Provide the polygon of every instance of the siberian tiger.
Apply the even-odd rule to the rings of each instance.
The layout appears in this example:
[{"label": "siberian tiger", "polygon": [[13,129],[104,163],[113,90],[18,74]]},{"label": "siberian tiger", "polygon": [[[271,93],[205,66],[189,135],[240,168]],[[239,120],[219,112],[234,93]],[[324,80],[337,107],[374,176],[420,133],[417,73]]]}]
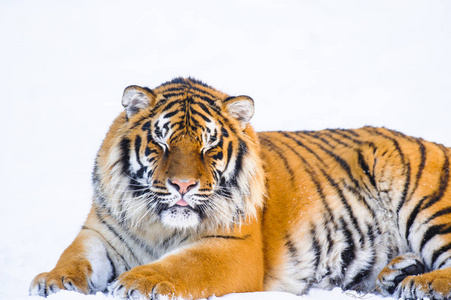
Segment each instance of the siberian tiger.
[{"label": "siberian tiger", "polygon": [[131,86],[124,91],[122,102],[125,109],[114,121],[98,153],[93,173],[94,196],[91,210],[79,234],[65,251],[52,271],[38,275],[31,284],[30,294],[45,296],[64,289],[85,293],[108,292],[119,298],[144,298],[157,299],[162,295],[169,297],[199,298],[236,292],[269,291],[273,290],[304,294],[312,287],[327,289],[338,287],[364,292],[375,291],[405,299],[422,298],[445,299],[451,296],[451,193],[449,168],[451,151],[443,146],[383,128],[366,127],[352,130],[254,132],[249,122],[254,112],[254,101],[246,96],[231,97],[196,80],[177,78],[154,89]]}]

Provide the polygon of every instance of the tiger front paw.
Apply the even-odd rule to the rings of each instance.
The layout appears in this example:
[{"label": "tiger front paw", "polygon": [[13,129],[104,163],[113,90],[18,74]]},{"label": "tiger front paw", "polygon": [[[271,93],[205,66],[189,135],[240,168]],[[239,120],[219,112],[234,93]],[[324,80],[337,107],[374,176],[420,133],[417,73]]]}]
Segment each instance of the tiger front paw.
[{"label": "tiger front paw", "polygon": [[413,253],[407,253],[393,259],[379,274],[377,279],[376,284],[380,292],[385,296],[390,296],[395,294],[400,283],[410,275],[416,275],[421,274],[425,272],[425,267],[423,263],[421,258],[417,255]]},{"label": "tiger front paw", "polygon": [[131,270],[122,274],[109,288],[110,293],[113,297],[121,299],[173,299],[179,297],[183,297],[183,293],[181,293],[180,285],[177,286],[170,281],[173,281],[155,270],[150,266],[140,266],[134,268]]},{"label": "tiger front paw", "polygon": [[89,294],[89,286],[87,280],[85,276],[77,276],[69,274],[65,274],[54,271],[50,272],[42,273],[36,276],[33,280],[30,286],[29,291],[30,296],[39,296],[46,297],[51,294],[55,293],[61,290],[75,291],[80,293]]}]

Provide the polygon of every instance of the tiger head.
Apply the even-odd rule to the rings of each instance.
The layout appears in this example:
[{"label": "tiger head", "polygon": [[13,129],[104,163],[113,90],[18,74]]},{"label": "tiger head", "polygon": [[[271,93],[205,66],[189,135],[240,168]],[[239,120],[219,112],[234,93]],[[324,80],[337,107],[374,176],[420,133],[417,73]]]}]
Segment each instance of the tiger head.
[{"label": "tiger head", "polygon": [[259,157],[259,148],[257,136],[248,123],[254,112],[253,100],[246,96],[230,97],[196,80],[178,78],[152,90],[137,86],[131,86],[125,89],[122,100],[125,110],[114,122],[98,154],[94,171],[95,202],[123,224],[134,226],[144,226],[151,222],[159,222],[167,228],[178,230],[225,227],[239,225],[248,218],[255,217],[263,202],[264,184],[263,172]]}]

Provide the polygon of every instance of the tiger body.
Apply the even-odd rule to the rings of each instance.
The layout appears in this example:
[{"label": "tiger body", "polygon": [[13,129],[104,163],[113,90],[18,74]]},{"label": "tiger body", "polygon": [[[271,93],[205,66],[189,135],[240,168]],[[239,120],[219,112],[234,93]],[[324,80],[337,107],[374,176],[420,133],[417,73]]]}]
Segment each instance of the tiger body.
[{"label": "tiger body", "polygon": [[450,228],[446,220],[450,214],[449,167],[449,148],[382,128],[365,127],[355,130],[328,130],[309,132],[265,132],[259,134],[267,178],[268,197],[263,222],[266,264],[265,281],[266,289],[288,290],[297,293],[304,293],[309,287],[330,288],[335,286],[362,291],[374,290],[377,275],[395,257],[408,252],[417,253],[430,270],[447,267],[450,263],[450,253],[446,251],[451,244],[446,238]]},{"label": "tiger body", "polygon": [[366,127],[354,130],[332,130],[293,132],[255,132],[249,124],[253,111],[253,100],[245,96],[231,97],[196,80],[178,78],[152,90],[135,86],[126,89],[122,100],[125,110],[113,123],[99,151],[93,173],[94,195],[91,212],[75,241],[67,248],[52,271],[38,275],[31,284],[30,293],[44,296],[65,289],[88,293],[107,290],[117,298],[157,298],[161,295],[188,298],[199,298],[236,292],[275,290],[304,294],[312,287],[330,289],[337,286],[364,292],[371,291],[376,287],[384,294],[407,298],[427,296],[443,300],[451,295],[451,234],[451,194],[449,186],[449,148],[383,128]]}]

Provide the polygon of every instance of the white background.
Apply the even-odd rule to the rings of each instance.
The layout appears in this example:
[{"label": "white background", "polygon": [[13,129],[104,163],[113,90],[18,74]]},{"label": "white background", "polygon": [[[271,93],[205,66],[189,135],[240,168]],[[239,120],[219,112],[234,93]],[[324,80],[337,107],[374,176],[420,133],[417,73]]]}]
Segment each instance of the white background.
[{"label": "white background", "polygon": [[[384,126],[451,146],[451,1],[428,1],[358,0],[336,1],[305,0],[287,1],[186,1],[0,0],[0,81],[1,93],[0,262],[0,299],[22,298],[27,294],[28,284],[37,273],[50,270],[63,250],[73,239],[87,215],[91,199],[90,175],[96,152],[113,119],[122,109],[120,102],[123,89],[132,84],[154,87],[177,76],[193,76],[231,95],[247,94],[256,102],[256,113],[252,123],[257,130],[312,130],[330,127],[353,128],[365,125]],[[331,292],[314,291],[301,299],[352,298],[335,289]],[[261,294],[226,296],[231,299],[263,299]],[[63,293],[52,298],[86,298],[70,293]],[[281,295],[267,293],[268,300]]]}]

